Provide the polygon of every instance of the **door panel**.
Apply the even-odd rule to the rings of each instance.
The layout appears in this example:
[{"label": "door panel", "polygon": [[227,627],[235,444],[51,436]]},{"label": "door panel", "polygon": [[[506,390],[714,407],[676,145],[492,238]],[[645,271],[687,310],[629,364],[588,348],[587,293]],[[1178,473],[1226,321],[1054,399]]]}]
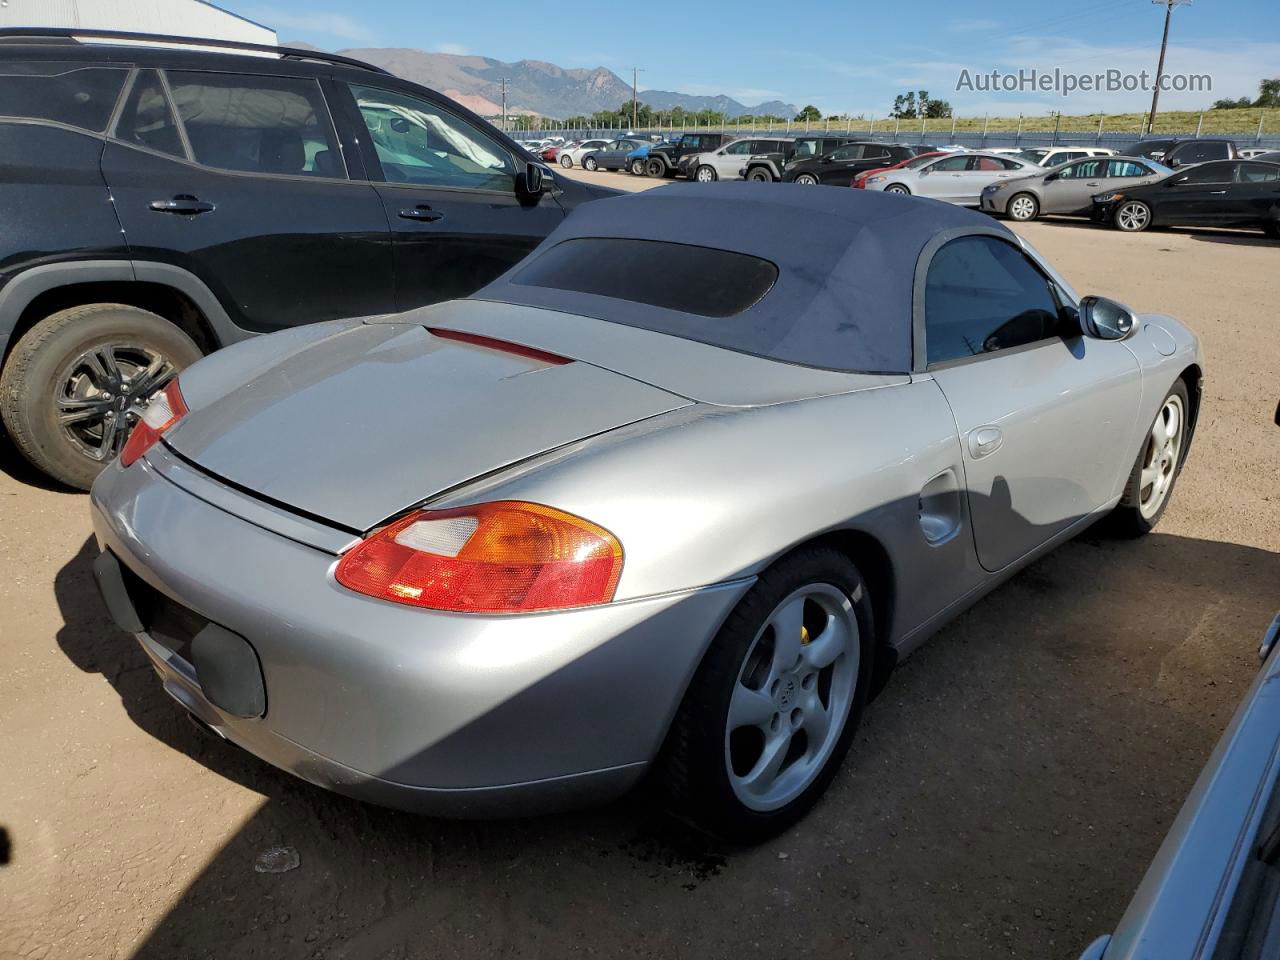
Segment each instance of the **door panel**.
[{"label": "door panel", "polygon": [[936,371],[934,375],[952,408],[960,435],[977,552],[984,568],[994,571],[1005,567],[1079,519],[1102,507],[1113,497],[1136,452],[1128,450],[1141,389],[1138,363],[1122,344],[1079,337],[1067,342],[1058,338],[1028,349],[1004,353]]},{"label": "door panel", "polygon": [[[175,89],[190,110],[202,109],[228,132],[219,138],[218,124],[191,124],[191,140],[226,162],[241,165],[240,171],[215,169],[163,151],[185,150],[155,71],[142,71],[126,104],[115,139],[106,142],[101,163],[132,258],[176,264],[196,275],[214,292],[234,322],[246,329],[263,332],[316,321],[387,311],[393,307],[392,259],[386,219],[372,186],[343,179],[335,148],[329,160],[313,149],[309,157],[301,140],[283,135],[258,113],[225,108],[221,114],[199,103],[203,92],[221,83],[221,89],[252,88],[262,79],[276,96],[286,94],[285,80],[315,88],[314,81],[217,74],[206,88],[203,75],[188,73],[189,81]],[[254,173],[244,168],[255,165],[298,170],[298,175]],[[299,97],[293,101],[300,111],[315,103]]]},{"label": "door panel", "polygon": [[[353,84],[347,89],[355,100],[347,104],[354,118],[365,124],[373,155],[366,155],[392,236],[395,270],[395,306],[400,310],[469,295],[517,263],[563,220],[564,212],[552,195],[544,194],[534,201],[519,198],[515,191],[516,162],[501,142],[439,103],[397,91]],[[615,142],[609,154],[620,159],[624,155]],[[596,156],[604,167],[604,152]]]}]

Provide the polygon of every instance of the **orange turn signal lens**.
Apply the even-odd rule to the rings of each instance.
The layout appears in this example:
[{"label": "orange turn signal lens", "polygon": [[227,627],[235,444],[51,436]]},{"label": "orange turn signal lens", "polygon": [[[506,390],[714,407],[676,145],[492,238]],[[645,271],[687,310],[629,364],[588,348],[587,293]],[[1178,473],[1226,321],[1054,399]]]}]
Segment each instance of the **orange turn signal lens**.
[{"label": "orange turn signal lens", "polygon": [[449,612],[504,614],[572,608],[610,602],[614,595],[624,561],[621,545],[609,531],[573,515],[534,503],[502,501],[454,509],[417,511],[399,519],[353,548],[340,561],[335,572],[336,581],[355,592],[398,603]]}]

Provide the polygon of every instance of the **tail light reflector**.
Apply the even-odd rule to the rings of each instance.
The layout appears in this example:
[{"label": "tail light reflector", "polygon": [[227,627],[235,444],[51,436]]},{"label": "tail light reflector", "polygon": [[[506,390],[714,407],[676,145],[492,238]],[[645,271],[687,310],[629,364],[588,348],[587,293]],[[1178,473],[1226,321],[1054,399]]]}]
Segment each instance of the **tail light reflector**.
[{"label": "tail light reflector", "polygon": [[339,563],[334,574],[339,583],[356,592],[388,601],[442,611],[497,614],[565,609],[609,602],[614,595],[623,564],[622,546],[609,531],[571,514],[533,503],[502,501],[455,509],[417,511],[399,519],[350,550]]},{"label": "tail light reflector", "polygon": [[189,412],[176,377],[159,392],[152,396],[126,441],[120,456],[122,467],[128,467],[147,452],[163,434]]}]

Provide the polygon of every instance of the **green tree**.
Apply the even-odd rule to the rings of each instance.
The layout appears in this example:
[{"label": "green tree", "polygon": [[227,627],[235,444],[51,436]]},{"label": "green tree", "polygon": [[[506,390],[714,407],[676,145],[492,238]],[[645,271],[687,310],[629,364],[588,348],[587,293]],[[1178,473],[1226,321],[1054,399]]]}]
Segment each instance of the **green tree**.
[{"label": "green tree", "polygon": [[907,92],[896,96],[890,116],[898,119],[939,118],[952,116],[952,108],[949,103],[940,99],[931,98],[927,90]]},{"label": "green tree", "polygon": [[807,105],[793,118],[798,122],[813,122],[823,119],[820,111],[813,105]]},{"label": "green tree", "polygon": [[1241,97],[1233,100],[1229,98],[1219,99],[1212,104],[1211,109],[1218,110],[1227,110],[1245,108],[1253,106],[1252,100],[1248,97]]},{"label": "green tree", "polygon": [[1258,99],[1252,105],[1258,107],[1280,107],[1280,77],[1269,79],[1260,80]]}]

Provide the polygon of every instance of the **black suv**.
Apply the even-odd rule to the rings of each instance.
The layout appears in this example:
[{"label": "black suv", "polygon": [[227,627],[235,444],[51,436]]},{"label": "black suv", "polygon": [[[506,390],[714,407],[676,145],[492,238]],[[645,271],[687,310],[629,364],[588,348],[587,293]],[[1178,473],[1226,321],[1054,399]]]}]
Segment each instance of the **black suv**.
[{"label": "black suv", "polygon": [[[692,178],[692,173],[688,168],[692,157],[702,152],[713,151],[732,140],[737,139],[737,135],[718,133],[685,133],[678,138],[673,145],[660,149],[656,147],[649,151],[645,172],[650,177],[660,178],[681,175]],[[683,167],[679,164],[682,157],[686,160]]]},{"label": "black suv", "polygon": [[783,182],[812,185],[819,184],[849,186],[854,176],[871,169],[890,166],[910,159],[922,152],[931,152],[933,148],[874,142],[847,142],[829,151],[806,157],[794,153],[781,172]]},{"label": "black suv", "polygon": [[1143,140],[1124,149],[1120,153],[1125,156],[1141,157],[1157,161],[1171,168],[1216,160],[1238,159],[1239,155],[1235,143],[1225,139],[1172,139]]},{"label": "black suv", "polygon": [[[200,355],[251,335],[334,318],[392,312],[471,293],[524,257],[578,203],[615,192],[559,180],[492,125],[446,97],[357,61],[307,50],[96,31],[72,31],[0,29],[0,270],[0,416],[17,448],[38,468],[66,484],[85,489],[120,448],[139,403]],[[240,53],[157,46],[159,41],[234,49]]]}]

